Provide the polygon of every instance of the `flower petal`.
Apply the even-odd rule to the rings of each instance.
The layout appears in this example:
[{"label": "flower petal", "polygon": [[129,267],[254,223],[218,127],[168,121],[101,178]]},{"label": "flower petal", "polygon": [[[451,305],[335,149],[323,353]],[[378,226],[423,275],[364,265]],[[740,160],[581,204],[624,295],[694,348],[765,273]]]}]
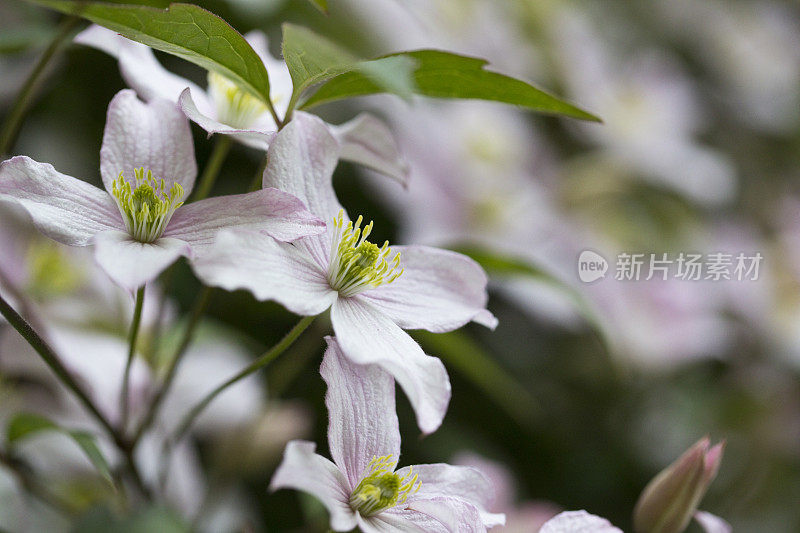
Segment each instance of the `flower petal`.
[{"label": "flower petal", "polygon": [[268,41],[266,36],[261,30],[254,30],[245,34],[245,38],[262,60],[268,72],[270,84],[270,97],[279,115],[284,116],[288,106],[293,90],[293,85],[289,70],[285,62],[281,59],[277,59],[269,52],[268,45]]},{"label": "flower petal", "polygon": [[357,525],[355,516],[349,505],[349,492],[346,487],[346,481],[344,476],[332,462],[315,453],[315,443],[303,441],[292,441],[287,444],[282,462],[273,476],[270,485],[270,490],[274,491],[281,488],[292,488],[306,492],[316,497],[328,510],[330,514],[330,527],[336,531],[349,531]]},{"label": "flower petal", "polygon": [[695,520],[700,524],[707,533],[731,533],[732,528],[728,522],[717,516],[704,511],[697,511],[694,516]]},{"label": "flower petal", "polygon": [[189,244],[178,239],[163,237],[152,243],[142,243],[132,239],[129,234],[117,231],[111,231],[97,234],[94,240],[95,248],[95,258],[99,265],[111,278],[114,282],[126,289],[132,291],[153,280],[167,267],[182,255],[189,255],[191,251]]},{"label": "flower petal", "polygon": [[487,276],[481,267],[469,257],[450,251],[424,246],[392,246],[392,253],[400,252],[403,273],[393,282],[365,292],[359,296],[379,308],[403,329],[425,329],[435,332],[444,332],[456,329],[472,320],[493,329],[497,324],[497,319],[485,308],[488,297],[486,292]]},{"label": "flower petal", "polygon": [[213,246],[192,262],[195,273],[207,285],[220,287],[228,290],[247,289],[259,300],[274,300],[296,314],[310,316],[316,315],[328,309],[338,294],[330,289],[325,275],[305,252],[290,244],[280,243],[262,233],[236,232],[225,230],[220,232]]},{"label": "flower petal", "polygon": [[351,492],[363,477],[371,458],[393,455],[395,460],[399,457],[401,440],[395,406],[395,390],[393,377],[376,365],[357,365],[344,356],[335,338],[325,337],[328,345],[320,370],[321,374],[327,385],[326,402],[329,416],[328,437],[331,456],[339,468],[347,477]]},{"label": "flower petal", "polygon": [[266,150],[274,137],[276,128],[273,121],[269,129],[263,129],[259,127],[254,127],[246,130],[234,128],[211,117],[210,113],[201,111],[193,99],[191,90],[187,88],[180,95],[178,101],[179,105],[185,116],[205,130],[210,135],[218,133],[230,135],[242,143],[254,148],[262,150]]},{"label": "flower petal", "polygon": [[290,122],[277,134],[270,147],[268,164],[263,177],[263,187],[273,187],[287,192],[295,196],[305,204],[311,212],[329,224],[342,208],[333,189],[332,178],[340,153],[339,145],[324,122],[316,117],[299,111]]},{"label": "flower petal", "polygon": [[372,115],[363,112],[355,118],[339,126],[330,126],[332,134],[339,142],[341,146],[341,158],[356,163],[363,165],[394,179],[403,185],[407,186],[410,170],[408,163],[401,154],[398,146],[391,132],[384,123]]},{"label": "flower petal", "polygon": [[133,169],[141,167],[152,171],[155,178],[165,180],[168,188],[175,182],[181,183],[186,197],[191,193],[197,172],[192,136],[187,119],[174,102],[158,98],[146,103],[140,101],[133,90],[122,90],[114,97],[109,105],[100,156],[101,162],[101,174],[106,190],[111,191],[111,184],[122,172],[129,180],[133,178]]},{"label": "flower petal", "polygon": [[197,254],[198,246],[202,248],[211,245],[219,231],[226,228],[233,230],[247,230],[264,233],[280,241],[292,241],[305,236],[321,233],[325,231],[325,224],[306,210],[302,203],[296,198],[280,190],[270,188],[250,193],[209,198],[182,206],[175,213],[163,235],[175,237],[190,243]]},{"label": "flower petal", "polygon": [[463,533],[486,533],[486,527],[483,523],[479,510],[473,505],[457,498],[440,497],[420,498],[408,503],[407,508],[427,515],[437,520],[449,531]]},{"label": "flower petal", "polygon": [[591,514],[583,510],[578,511],[567,511],[559,514],[544,524],[539,533],[622,533],[622,531],[614,526],[606,519]]},{"label": "flower petal", "polygon": [[421,486],[418,492],[411,497],[409,501],[417,498],[448,497],[456,497],[473,504],[480,509],[485,509],[492,500],[494,490],[489,482],[477,469],[466,466],[457,466],[441,463],[437,464],[430,464],[416,465],[399,469],[396,473],[403,478],[411,472],[418,476]]},{"label": "flower petal", "polygon": [[419,427],[425,433],[431,433],[440,426],[447,409],[451,394],[450,382],[443,364],[439,359],[426,355],[417,343],[397,326],[390,318],[373,306],[356,298],[338,298],[332,306],[331,317],[337,340],[345,355],[357,364],[377,364],[395,377],[407,395],[415,411]]},{"label": "flower petal", "polygon": [[93,236],[100,232],[125,229],[115,202],[105,191],[78,179],[59,173],[49,164],[37,162],[25,156],[18,156],[0,163],[0,196],[16,201],[27,210],[39,231],[60,243],[76,246],[89,245]]},{"label": "flower petal", "polygon": [[163,98],[172,102],[177,102],[179,96],[184,89],[191,88],[195,94],[204,96],[201,109],[210,108],[204,91],[194,83],[168,71],[159,63],[154,54],[152,49],[147,46],[128,39],[111,30],[96,25],[92,25],[75,37],[74,42],[90,46],[101,50],[118,59],[122,76],[126,83],[146,102],[158,98]]},{"label": "flower petal", "polygon": [[363,517],[357,514],[358,525],[363,533],[451,533],[441,522],[425,514],[419,512],[397,508],[393,508],[370,517]]}]

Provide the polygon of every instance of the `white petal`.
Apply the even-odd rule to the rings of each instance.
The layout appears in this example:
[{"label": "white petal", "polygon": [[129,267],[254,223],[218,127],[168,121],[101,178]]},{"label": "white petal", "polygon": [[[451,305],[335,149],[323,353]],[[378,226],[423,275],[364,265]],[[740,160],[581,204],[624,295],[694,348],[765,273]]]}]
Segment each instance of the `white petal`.
[{"label": "white petal", "polygon": [[448,497],[456,497],[473,504],[481,510],[486,508],[492,499],[494,490],[488,480],[475,468],[464,466],[457,466],[441,463],[437,464],[430,464],[416,465],[399,469],[397,472],[402,478],[411,472],[417,475],[421,485],[420,490],[411,498],[428,498],[441,496]]},{"label": "white petal", "polygon": [[163,237],[152,243],[142,243],[132,239],[128,233],[112,231],[98,234],[94,239],[95,249],[95,258],[100,266],[114,282],[126,289],[133,291],[154,279],[180,256],[191,254],[189,243],[176,239]]},{"label": "white petal", "polygon": [[257,29],[244,35],[246,39],[263,61],[268,72],[270,84],[270,96],[273,103],[279,116],[284,116],[288,106],[293,90],[293,85],[287,65],[282,59],[277,59],[270,54],[266,35]]},{"label": "white petal", "polygon": [[359,527],[363,533],[452,533],[437,520],[425,514],[415,511],[394,508],[370,517],[364,517],[357,515]]},{"label": "white petal", "polygon": [[274,137],[276,128],[270,118],[267,128],[255,127],[245,130],[232,127],[213,118],[209,112],[204,112],[199,109],[193,98],[191,90],[187,88],[181,93],[178,101],[179,105],[185,116],[197,124],[211,135],[216,133],[230,135],[244,144],[257,149],[266,150]]},{"label": "white petal", "polygon": [[395,408],[395,390],[393,377],[376,365],[357,365],[344,356],[335,338],[325,337],[328,344],[320,371],[327,385],[326,404],[329,416],[328,438],[331,455],[339,468],[348,478],[351,491],[364,476],[371,458],[393,455],[396,463],[400,453],[400,437],[398,420]]},{"label": "white petal", "polygon": [[268,164],[263,177],[263,187],[273,187],[287,192],[295,196],[305,204],[311,212],[330,224],[341,208],[333,189],[332,178],[340,153],[338,142],[330,133],[325,123],[316,117],[299,111],[290,122],[277,134],[270,147]]},{"label": "white petal", "polygon": [[315,453],[315,443],[303,441],[292,441],[287,444],[282,462],[273,476],[270,485],[270,490],[274,491],[281,488],[292,488],[306,492],[316,497],[328,510],[330,514],[330,527],[336,531],[348,531],[354,528],[357,524],[355,516],[349,505],[349,494],[344,476],[332,462]]},{"label": "white petal", "polygon": [[[140,95],[146,102],[156,98],[163,98],[176,103],[179,96],[184,89],[191,88],[196,95],[202,95],[204,105],[207,99],[203,90],[193,82],[167,71],[157,60],[152,49],[144,45],[128,39],[111,30],[93,24],[74,38],[75,42],[97,48],[118,59],[122,76],[126,83]],[[207,109],[207,105],[200,108]]]},{"label": "white petal", "polygon": [[399,148],[391,132],[384,123],[372,115],[366,113],[362,113],[352,120],[338,126],[331,126],[331,130],[335,138],[341,143],[341,158],[373,169],[394,179],[403,185],[407,184],[410,170],[407,162],[400,153]]},{"label": "white petal", "polygon": [[488,297],[486,291],[487,277],[482,268],[469,257],[450,251],[424,246],[392,246],[392,253],[400,252],[403,274],[393,282],[365,292],[360,295],[379,308],[401,327],[407,329],[425,329],[435,332],[453,331],[472,320],[493,329],[497,323],[496,318],[485,308]]},{"label": "white petal", "polygon": [[606,519],[591,514],[583,510],[578,511],[567,511],[559,514],[544,524],[539,533],[622,533],[622,531],[614,526]]},{"label": "white petal", "polygon": [[696,521],[702,526],[707,533],[731,533],[732,528],[728,522],[717,516],[704,511],[697,511],[694,516]]},{"label": "white petal", "polygon": [[139,100],[132,90],[122,90],[114,97],[109,105],[100,156],[101,162],[101,175],[107,191],[111,192],[111,182],[117,178],[122,171],[127,179],[133,179],[133,169],[142,167],[153,172],[153,178],[165,179],[168,189],[174,181],[180,183],[188,197],[194,184],[197,171],[192,137],[187,119],[174,102],[158,98],[146,104]]},{"label": "white petal", "polygon": [[124,225],[115,202],[105,191],[75,178],[59,173],[49,164],[37,162],[25,156],[18,156],[0,163],[0,196],[16,201],[24,207],[31,216],[36,227],[47,236],[64,244],[82,246],[90,244],[92,237],[100,232],[124,229]]},{"label": "white petal", "polygon": [[447,409],[451,393],[450,383],[445,368],[439,359],[426,355],[417,343],[388,317],[379,310],[357,298],[338,298],[332,307],[331,318],[338,341],[345,355],[358,364],[377,364],[395,377],[408,397],[415,411],[419,427],[425,433],[431,433],[440,426]]},{"label": "white petal", "polygon": [[437,520],[449,531],[463,533],[485,533],[486,527],[483,523],[479,510],[473,505],[457,498],[438,497],[424,499],[420,498],[408,503],[407,508],[427,515]]},{"label": "white petal", "polygon": [[293,241],[301,237],[325,232],[325,224],[306,210],[304,206],[297,198],[276,189],[264,189],[250,193],[209,198],[182,206],[175,213],[163,235],[175,237],[190,243],[196,253],[198,246],[203,247],[211,245],[221,229],[242,230],[261,232],[281,241]]},{"label": "white petal", "polygon": [[306,253],[291,244],[280,243],[268,236],[258,233],[220,231],[213,246],[192,262],[195,273],[205,284],[230,290],[247,289],[259,300],[274,300],[296,314],[310,316],[316,315],[327,309],[336,297],[336,293],[330,289],[326,276]]}]

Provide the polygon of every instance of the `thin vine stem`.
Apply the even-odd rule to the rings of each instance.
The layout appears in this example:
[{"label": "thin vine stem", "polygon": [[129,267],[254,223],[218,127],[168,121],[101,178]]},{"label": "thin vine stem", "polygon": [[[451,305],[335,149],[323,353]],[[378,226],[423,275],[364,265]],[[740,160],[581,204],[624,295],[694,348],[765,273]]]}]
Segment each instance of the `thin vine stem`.
[{"label": "thin vine stem", "polygon": [[24,119],[42,79],[42,75],[50,61],[78,23],[80,19],[73,16],[63,20],[58,31],[44,51],[19,92],[13,106],[3,124],[2,130],[0,130],[0,155],[9,154],[14,145]]},{"label": "thin vine stem", "polygon": [[120,430],[124,432],[127,426],[129,415],[129,397],[130,375],[136,352],[145,294],[145,287],[144,285],[137,290],[135,301],[135,307],[129,334],[129,350],[123,376],[120,401],[121,411],[120,409],[121,417]]},{"label": "thin vine stem", "polygon": [[180,363],[194,336],[194,332],[198,323],[208,305],[212,291],[212,287],[204,287],[196,301],[182,340],[171,361],[162,385],[156,393],[132,440],[133,448],[153,422],[160,408],[161,404],[169,391],[176,375]]},{"label": "thin vine stem", "polygon": [[186,434],[196,419],[213,400],[227,388],[266,366],[284,352],[309,326],[317,316],[309,316],[302,319],[285,335],[283,339],[234,376],[230,378],[210,392],[185,415],[172,438],[170,439],[173,444],[178,443]]},{"label": "thin vine stem", "polygon": [[230,136],[226,135],[218,135],[215,140],[214,146],[200,178],[198,187],[194,193],[193,201],[198,201],[207,198],[213,187],[219,174],[221,168],[230,150],[232,143]]}]

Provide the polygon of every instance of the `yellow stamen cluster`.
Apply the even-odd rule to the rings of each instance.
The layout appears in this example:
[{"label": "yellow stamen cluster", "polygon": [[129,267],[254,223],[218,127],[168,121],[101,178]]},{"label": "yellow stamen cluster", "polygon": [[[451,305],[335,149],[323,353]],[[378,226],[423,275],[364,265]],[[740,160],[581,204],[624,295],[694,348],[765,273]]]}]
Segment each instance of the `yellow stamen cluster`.
[{"label": "yellow stamen cluster", "polygon": [[365,517],[371,516],[388,508],[405,503],[409,495],[416,493],[422,487],[417,475],[413,473],[411,467],[405,476],[401,477],[393,471],[396,463],[391,455],[380,457],[373,457],[369,464],[369,474],[363,478],[351,494],[349,501],[351,508]]},{"label": "yellow stamen cluster", "polygon": [[167,193],[165,179],[154,179],[151,171],[143,168],[136,168],[134,172],[135,182],[133,186],[124,177],[122,172],[112,184],[112,194],[117,204],[129,234],[135,239],[144,243],[154,242],[162,235],[176,209],[183,205],[184,190],[180,184],[175,182]]},{"label": "yellow stamen cluster", "polygon": [[373,225],[372,221],[362,229],[361,225],[363,217],[359,216],[355,224],[351,221],[345,223],[343,209],[334,220],[335,230],[332,234],[331,259],[328,274],[328,280],[331,287],[344,297],[352,296],[368,289],[393,282],[404,272],[400,266],[400,254],[398,253],[390,260],[391,249],[386,241],[381,248],[366,240],[371,232]]},{"label": "yellow stamen cluster", "polygon": [[249,93],[243,90],[236,84],[225,76],[210,71],[208,75],[209,91],[217,109],[217,120],[232,127],[242,129],[250,127],[261,114],[268,111],[265,104]]}]

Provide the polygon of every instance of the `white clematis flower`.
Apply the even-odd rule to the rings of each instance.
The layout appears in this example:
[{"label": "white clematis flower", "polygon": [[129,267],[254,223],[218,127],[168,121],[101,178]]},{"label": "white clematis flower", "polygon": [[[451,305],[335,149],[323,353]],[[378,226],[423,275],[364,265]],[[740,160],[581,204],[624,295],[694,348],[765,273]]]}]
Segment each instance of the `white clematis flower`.
[{"label": "white clematis flower", "polygon": [[[208,72],[208,88],[204,90],[194,83],[168,71],[158,62],[151,48],[123,37],[103,27],[93,25],[76,36],[75,42],[97,48],[118,59],[122,77],[146,102],[159,97],[178,103],[187,117],[208,132],[209,136],[215,133],[229,135],[244,144],[254,148],[266,150],[278,128],[266,105],[222,75],[212,72]],[[341,158],[369,167],[403,183],[408,179],[408,165],[399,153],[393,137],[386,125],[372,115],[363,113],[341,126],[326,125],[341,147]],[[287,65],[269,54],[266,36],[261,31],[252,31],[244,37],[264,63],[270,82],[270,99],[281,120],[285,115],[294,89]]]},{"label": "white clematis flower", "polygon": [[271,146],[262,185],[288,191],[302,199],[313,213],[327,222],[329,232],[287,245],[266,236],[253,233],[222,233],[208,255],[194,264],[195,272],[208,285],[223,287],[228,290],[247,289],[259,300],[275,300],[294,313],[310,316],[317,315],[330,308],[333,327],[345,354],[355,363],[380,365],[399,381],[414,407],[421,431],[432,432],[441,424],[450,396],[449,379],[440,360],[425,354],[419,346],[403,329],[425,329],[435,332],[451,331],[473,321],[494,328],[497,319],[485,308],[487,277],[478,264],[461,254],[424,246],[379,247],[367,240],[373,224],[361,227],[361,216],[354,224],[347,216],[333,191],[332,176],[339,154],[339,146],[322,121],[310,115],[300,114],[280,132]]},{"label": "white clematis flower", "polygon": [[287,445],[282,463],[271,480],[270,489],[293,488],[307,492],[318,498],[330,512],[330,527],[336,531],[349,531],[357,526],[365,533],[382,532],[484,532],[490,527],[504,523],[504,515],[487,513],[485,509],[486,501],[491,498],[491,487],[486,479],[474,468],[441,464],[418,465],[396,469],[401,443],[398,420],[395,409],[394,381],[390,375],[377,366],[353,364],[343,353],[336,339],[327,337],[328,347],[320,371],[328,386],[326,402],[329,413],[328,443],[333,462],[315,453],[315,443],[294,440]]},{"label": "white clematis flower", "polygon": [[206,199],[183,206],[183,199],[191,193],[197,172],[191,135],[187,121],[173,103],[160,99],[147,103],[140,102],[132,90],[122,90],[110,103],[100,156],[104,191],[83,181],[57,172],[52,165],[38,162],[24,156],[15,157],[0,164],[0,197],[15,200],[29,212],[36,227],[47,236],[61,243],[76,246],[95,245],[95,259],[107,274],[123,288],[134,290],[157,277],[160,272],[182,255],[193,258],[210,244],[221,227],[263,231],[276,238],[287,241],[324,230],[322,223],[307,211],[297,198],[271,187],[252,193]]}]

